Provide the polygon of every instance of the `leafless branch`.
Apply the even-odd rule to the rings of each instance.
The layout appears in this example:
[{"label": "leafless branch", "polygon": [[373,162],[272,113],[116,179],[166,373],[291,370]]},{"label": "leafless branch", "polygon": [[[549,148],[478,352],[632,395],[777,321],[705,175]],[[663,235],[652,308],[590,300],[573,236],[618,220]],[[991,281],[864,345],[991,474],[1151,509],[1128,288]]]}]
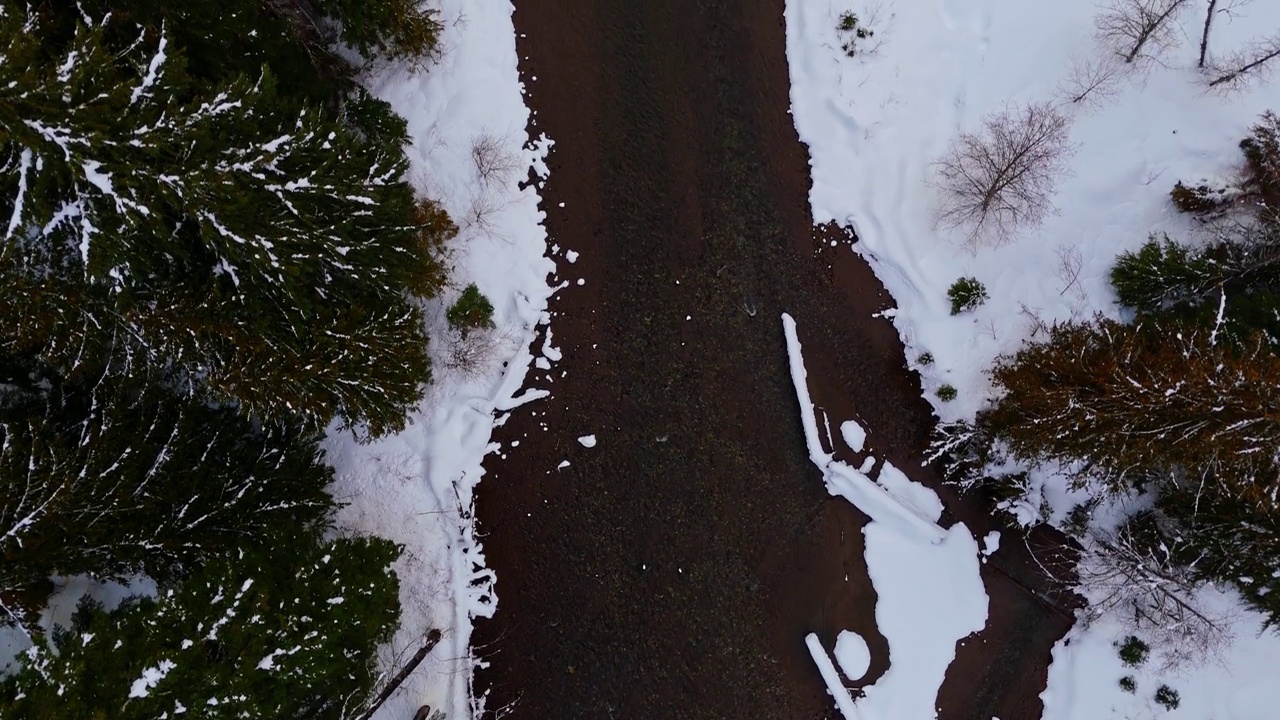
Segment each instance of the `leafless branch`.
[{"label": "leafless branch", "polygon": [[1067,78],[1058,86],[1057,93],[1065,103],[1089,109],[1098,109],[1118,93],[1127,66],[1112,55],[1106,54],[1101,56],[1095,55],[1073,58]]},{"label": "leafless branch", "polygon": [[1058,181],[1068,171],[1067,160],[1075,148],[1069,142],[1069,118],[1050,103],[1042,102],[1005,110],[984,118],[982,131],[961,134],[952,150],[936,163],[941,200],[937,220],[943,226],[968,229],[966,243],[971,249],[983,244],[998,245],[1008,241],[1017,229],[1038,224],[1055,209],[1050,199]]},{"label": "leafless branch", "polygon": [[520,166],[520,158],[508,149],[505,139],[484,131],[472,140],[471,155],[476,172],[480,179],[486,186],[496,183],[503,184]]},{"label": "leafless branch", "polygon": [[1086,550],[1078,568],[1078,584],[1089,598],[1091,611],[1095,616],[1110,615],[1151,639],[1165,659],[1165,670],[1220,655],[1233,641],[1232,617],[1202,606],[1197,599],[1199,587],[1187,565],[1174,562],[1162,544],[1153,549],[1145,547],[1125,528],[1112,537],[1091,531],[1086,540]]},{"label": "leafless branch", "polygon": [[1231,53],[1211,67],[1212,76],[1207,83],[1211,89],[1229,91],[1241,89],[1256,82],[1261,82],[1270,77],[1272,70],[1272,63],[1280,54],[1280,33],[1252,43],[1244,49]]},{"label": "leafless branch", "polygon": [[1176,20],[1178,14],[1187,4],[1189,0],[1114,0],[1095,18],[1096,36],[1103,45],[1109,48],[1127,64],[1157,58],[1164,52],[1177,44],[1179,36]]}]

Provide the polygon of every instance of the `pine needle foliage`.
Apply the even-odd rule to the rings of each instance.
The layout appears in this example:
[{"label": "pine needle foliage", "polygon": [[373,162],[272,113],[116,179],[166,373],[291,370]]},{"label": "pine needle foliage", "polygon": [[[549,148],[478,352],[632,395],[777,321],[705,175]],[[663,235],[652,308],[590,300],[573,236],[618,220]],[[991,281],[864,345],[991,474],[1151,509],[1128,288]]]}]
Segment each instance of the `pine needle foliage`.
[{"label": "pine needle foliage", "polygon": [[190,717],[212,720],[248,718],[297,718],[335,720],[351,717],[366,701],[375,680],[374,649],[393,632],[398,614],[398,581],[390,567],[400,549],[386,540],[354,538],[323,545],[303,541],[270,551],[238,552],[211,563],[193,577],[151,599],[135,599],[108,613],[91,603],[83,604],[70,627],[56,633],[56,650],[40,644],[22,656],[18,672],[0,683],[0,697],[8,720],[50,720],[72,718],[127,720]]},{"label": "pine needle foliage", "polygon": [[337,414],[350,423],[366,423],[373,434],[399,429],[430,375],[421,312],[408,294],[430,294],[439,285],[439,263],[429,252],[455,230],[436,213],[426,222],[405,177],[402,129],[368,96],[352,98],[352,115],[367,123],[354,128],[280,96],[271,72],[235,79],[209,92],[190,79],[179,48],[144,28],[124,50],[107,45],[112,19],[80,24],[65,45],[52,45],[38,22],[8,3],[0,21],[7,46],[0,47],[0,222],[8,218],[0,272],[11,293],[0,305],[0,341],[13,351],[37,350],[48,364],[70,374],[97,371],[89,359],[129,348],[160,366],[175,366],[216,400],[235,403],[253,417],[295,415],[318,427]]},{"label": "pine needle foliage", "polygon": [[223,556],[241,547],[270,545],[295,538],[315,536],[324,526],[334,504],[323,488],[332,480],[332,469],[323,462],[317,436],[285,423],[252,423],[231,410],[188,398],[180,399],[156,382],[124,379],[115,372],[95,383],[77,387],[44,379],[22,391],[9,384],[0,411],[0,601],[18,617],[39,610],[47,596],[50,575],[88,574],[105,580],[143,573],[163,583],[182,576],[210,558]]},{"label": "pine needle foliage", "polygon": [[1047,341],[1026,346],[1015,355],[999,358],[990,374],[1006,395],[983,418],[996,440],[1003,441],[1015,456],[1033,460],[1086,461],[1089,473],[1119,491],[1155,472],[1213,478],[1240,493],[1247,488],[1276,489],[1276,447],[1280,447],[1280,361],[1261,340],[1253,339],[1234,349],[1216,341],[1212,331],[1170,323],[1127,325],[1101,319],[1094,323],[1069,323],[1052,327]]}]

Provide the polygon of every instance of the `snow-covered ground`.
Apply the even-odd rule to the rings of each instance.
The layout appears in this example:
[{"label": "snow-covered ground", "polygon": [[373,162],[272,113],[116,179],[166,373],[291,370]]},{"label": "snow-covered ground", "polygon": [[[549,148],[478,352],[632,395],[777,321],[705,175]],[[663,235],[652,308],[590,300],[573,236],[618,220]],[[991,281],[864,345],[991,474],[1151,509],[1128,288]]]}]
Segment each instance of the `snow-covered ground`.
[{"label": "snow-covered ground", "polygon": [[[935,493],[884,461],[874,481],[862,471],[833,458],[823,447],[807,385],[807,377],[796,325],[791,317],[783,314],[791,374],[796,392],[810,458],[823,474],[829,493],[847,499],[872,520],[863,528],[867,569],[876,593],[875,623],[889,644],[889,669],[854,702],[815,635],[805,639],[836,703],[848,720],[906,720],[934,718],[936,697],[955,654],[957,642],[983,629],[987,620],[988,600],[980,574],[978,542],[961,522],[945,529],[937,525],[944,507]],[[841,669],[851,682],[863,677],[870,661],[866,645],[860,637],[844,632],[837,640],[835,654]]]},{"label": "snow-covered ground", "polygon": [[[933,165],[961,132],[978,130],[984,116],[1021,103],[1062,100],[1061,89],[1073,65],[1103,54],[1093,40],[1097,3],[1050,0],[786,0],[786,17],[793,117],[800,137],[810,148],[813,220],[852,225],[860,238],[854,249],[867,258],[900,307],[891,317],[907,347],[908,361],[922,371],[925,393],[943,419],[970,418],[993,394],[985,371],[997,355],[1016,350],[1044,322],[1118,313],[1107,275],[1118,253],[1138,248],[1154,230],[1190,240],[1193,224],[1175,212],[1167,197],[1175,181],[1233,175],[1241,164],[1238,143],[1263,110],[1280,107],[1280,81],[1260,83],[1228,96],[1208,92],[1196,64],[1206,1],[1188,2],[1175,32],[1177,43],[1144,73],[1125,78],[1099,108],[1066,108],[1072,114],[1070,171],[1053,196],[1058,213],[999,247],[965,250],[963,232],[937,227]],[[1167,716],[1240,720],[1273,716],[1280,699],[1280,684],[1263,682],[1266,669],[1280,667],[1280,642],[1271,632],[1261,636],[1257,615],[1242,612],[1236,628],[1237,643],[1220,664],[1186,669],[1157,681],[1156,663],[1136,673],[1137,693],[1119,689],[1120,668],[1114,645],[1122,629],[1103,621],[1079,628],[1055,650],[1044,717],[1061,720],[1163,716],[1150,695],[1161,681],[1180,691],[1181,707]],[[1210,60],[1280,31],[1280,2],[1218,2],[1233,11],[1216,15],[1209,47]],[[985,284],[991,299],[972,312],[951,316],[946,289],[961,276],[973,276]],[[1041,471],[1034,476],[1055,520],[1075,504],[1053,473]],[[837,24],[846,10],[875,33],[848,58]],[[959,390],[956,400],[942,403],[935,394],[945,383]],[[925,352],[933,357],[931,365],[918,361]]]},{"label": "snow-covered ground", "polygon": [[[402,582],[403,625],[383,657],[389,666],[415,651],[428,628],[441,628],[445,639],[375,718],[408,719],[423,703],[445,711],[448,718],[471,718],[480,702],[470,696],[475,661],[470,648],[472,618],[491,616],[495,609],[494,580],[474,531],[473,493],[484,472],[480,461],[497,447],[490,442],[496,416],[520,404],[513,398],[535,358],[529,352],[536,324],[547,321],[548,274],[556,271],[547,251],[536,185],[521,189],[531,167],[545,177],[543,159],[551,144],[545,137],[530,138],[525,128],[529,118],[518,73],[511,3],[441,0],[443,30],[441,58],[424,69],[384,68],[366,80],[371,90],[407,118],[413,146],[408,150],[418,190],[442,203],[461,230],[449,248],[453,287],[428,307],[435,379],[407,431],[363,446],[344,433],[333,432],[326,447],[338,478],[331,492],[348,504],[338,519],[342,529],[390,537],[407,548],[396,568]],[[465,342],[449,335],[443,311],[470,281],[493,301],[496,331],[473,333]]]}]

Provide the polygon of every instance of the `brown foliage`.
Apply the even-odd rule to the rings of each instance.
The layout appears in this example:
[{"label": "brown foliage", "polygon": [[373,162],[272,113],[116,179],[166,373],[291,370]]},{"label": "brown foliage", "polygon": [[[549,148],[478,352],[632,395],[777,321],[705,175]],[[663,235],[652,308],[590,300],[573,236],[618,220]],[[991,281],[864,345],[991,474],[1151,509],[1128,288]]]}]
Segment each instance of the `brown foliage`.
[{"label": "brown foliage", "polygon": [[1214,332],[1178,326],[1127,326],[1106,319],[1092,323],[1070,323],[1054,327],[1047,342],[1029,345],[1013,356],[999,358],[992,372],[993,380],[1007,393],[985,418],[992,434],[1018,456],[1033,460],[1054,459],[1086,462],[1084,471],[1118,489],[1155,471],[1218,478],[1238,488],[1255,484],[1275,485],[1275,449],[1280,443],[1280,361],[1255,338],[1232,350],[1215,343]]}]

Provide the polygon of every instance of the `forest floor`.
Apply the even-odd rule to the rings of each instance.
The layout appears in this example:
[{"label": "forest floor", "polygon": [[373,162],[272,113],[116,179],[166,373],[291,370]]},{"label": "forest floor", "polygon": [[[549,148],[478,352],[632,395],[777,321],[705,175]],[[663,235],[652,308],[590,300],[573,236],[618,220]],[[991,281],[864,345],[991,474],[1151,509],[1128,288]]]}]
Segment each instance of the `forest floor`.
[{"label": "forest floor", "polygon": [[[782,1],[567,0],[523,5],[515,14],[520,69],[537,127],[555,141],[543,198],[549,242],[579,255],[560,272],[569,285],[551,300],[551,343],[564,353],[554,370],[530,372],[527,385],[551,390],[550,397],[517,414],[494,434],[507,452],[487,457],[476,510],[488,564],[497,574],[498,613],[476,626],[474,647],[490,665],[477,675],[477,693],[489,692],[489,710],[514,704],[511,718],[837,718],[803,639],[814,631],[829,648],[842,629],[867,637],[873,658],[867,684],[888,668],[887,644],[875,628],[875,592],[865,573],[861,529],[866,520],[851,504],[828,495],[806,452],[779,316],[790,312],[800,327],[814,402],[834,417],[855,417],[868,431],[868,449],[937,491],[948,507],[943,522],[963,521],[977,538],[998,527],[980,498],[959,495],[919,460],[934,420],[892,324],[875,315],[892,303],[869,267],[845,246],[855,238],[810,224],[808,162],[790,116]],[[1012,532],[981,570],[991,604],[987,628],[960,647],[937,699],[942,719],[1038,719],[1052,645],[1071,627],[1071,607],[1056,600],[1027,543],[1049,555],[1064,542],[1053,531],[1038,529],[1024,542]]]}]

